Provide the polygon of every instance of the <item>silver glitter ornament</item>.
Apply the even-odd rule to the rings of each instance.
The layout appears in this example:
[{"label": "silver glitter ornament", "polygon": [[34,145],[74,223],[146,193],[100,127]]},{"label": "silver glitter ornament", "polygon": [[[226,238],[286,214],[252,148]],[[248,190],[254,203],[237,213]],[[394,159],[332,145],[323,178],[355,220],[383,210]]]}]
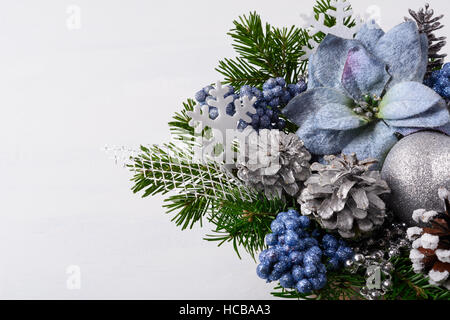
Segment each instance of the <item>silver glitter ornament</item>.
[{"label": "silver glitter ornament", "polygon": [[412,218],[413,211],[420,208],[424,208],[437,211],[441,209],[442,203],[437,194],[438,188],[443,187],[450,189],[450,137],[441,133],[425,131],[427,132],[419,132],[408,136],[399,141],[390,151],[385,160],[381,173],[382,179],[386,180],[391,190],[391,194],[386,196],[387,203],[394,212],[396,217],[410,226],[418,225]]}]

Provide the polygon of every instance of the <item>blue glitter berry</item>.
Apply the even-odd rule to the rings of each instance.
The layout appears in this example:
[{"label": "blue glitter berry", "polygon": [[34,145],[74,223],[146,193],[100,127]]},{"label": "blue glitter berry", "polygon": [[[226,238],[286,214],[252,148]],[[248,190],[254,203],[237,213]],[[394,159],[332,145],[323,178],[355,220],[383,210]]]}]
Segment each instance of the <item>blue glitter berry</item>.
[{"label": "blue glitter berry", "polygon": [[304,254],[300,251],[294,251],[290,253],[289,258],[291,259],[291,263],[293,264],[300,265],[303,261]]},{"label": "blue glitter berry", "polygon": [[446,63],[441,70],[437,70],[433,71],[430,77],[424,80],[424,84],[428,86],[448,101],[450,98],[450,63]]},{"label": "blue glitter berry", "polygon": [[342,259],[347,258],[353,254],[352,250],[346,245],[345,241],[338,239],[333,236],[326,234],[320,240],[321,234],[320,230],[311,228],[311,222],[309,218],[301,215],[294,209],[289,209],[288,211],[279,213],[271,225],[272,232],[266,236],[266,243],[269,247],[269,249],[262,251],[259,256],[260,263],[257,268],[257,274],[260,278],[265,279],[269,282],[279,280],[281,286],[285,288],[294,288],[299,292],[303,294],[308,294],[315,290],[320,290],[326,285],[327,279],[326,275],[327,271],[326,264],[331,269],[336,269],[342,266]]},{"label": "blue glitter berry", "polygon": [[296,286],[297,291],[302,294],[308,294],[312,292],[313,288],[313,287],[310,281],[306,279],[303,279],[299,281]]},{"label": "blue glitter berry", "polygon": [[260,264],[257,267],[257,274],[260,278],[264,279],[268,279],[268,278],[270,274],[270,267],[268,265]]},{"label": "blue glitter berry", "polygon": [[273,246],[277,244],[278,240],[278,236],[276,234],[270,233],[272,234],[267,234],[265,238],[266,244],[270,246]]},{"label": "blue glitter berry", "polygon": [[293,277],[290,273],[286,273],[279,279],[280,283],[281,286],[285,288],[292,288],[294,287],[296,282],[295,281]]}]

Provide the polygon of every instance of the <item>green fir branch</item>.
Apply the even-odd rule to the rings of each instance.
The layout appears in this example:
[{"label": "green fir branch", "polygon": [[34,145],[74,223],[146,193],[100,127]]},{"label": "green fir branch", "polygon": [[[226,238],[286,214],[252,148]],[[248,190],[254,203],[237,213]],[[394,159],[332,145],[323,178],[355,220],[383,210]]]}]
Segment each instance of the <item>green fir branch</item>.
[{"label": "green fir branch", "polygon": [[298,77],[304,73],[306,67],[306,63],[300,63],[299,60],[304,53],[301,48],[305,45],[308,38],[306,30],[293,26],[289,28],[277,28],[272,26],[268,23],[263,24],[261,18],[256,12],[252,12],[248,16],[244,15],[234,21],[234,28],[227,34],[231,36],[233,43],[232,45],[239,57],[233,59],[225,59],[220,61],[216,70],[225,77],[225,83],[229,83],[236,88],[240,88],[243,84],[254,86],[261,89],[263,83],[271,77],[284,77],[288,83],[297,83]]},{"label": "green fir branch", "polygon": [[287,208],[287,203],[279,199],[269,200],[261,194],[259,199],[251,202],[239,200],[231,201],[225,200],[214,204],[209,220],[217,227],[213,230],[214,234],[206,235],[205,240],[218,242],[218,246],[228,242],[232,243],[233,247],[239,258],[241,258],[239,247],[243,247],[254,259],[256,254],[264,249],[264,241],[265,237],[270,231],[270,225],[277,214]]},{"label": "green fir branch", "polygon": [[196,103],[193,99],[187,99],[187,101],[183,103],[183,107],[181,111],[175,113],[172,121],[168,123],[172,136],[177,140],[184,141],[188,143],[193,141],[195,133],[194,132],[194,128],[189,125],[191,119],[188,115],[187,112],[194,110]]}]

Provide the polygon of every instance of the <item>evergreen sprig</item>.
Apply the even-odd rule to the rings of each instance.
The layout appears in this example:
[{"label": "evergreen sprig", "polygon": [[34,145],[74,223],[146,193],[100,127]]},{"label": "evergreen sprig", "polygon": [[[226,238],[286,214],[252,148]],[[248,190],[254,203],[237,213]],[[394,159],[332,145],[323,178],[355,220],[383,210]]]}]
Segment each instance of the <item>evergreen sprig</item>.
[{"label": "evergreen sprig", "polygon": [[303,55],[302,46],[306,45],[308,39],[307,30],[293,26],[280,28],[274,27],[267,23],[263,24],[260,16],[255,11],[247,15],[243,15],[233,22],[235,27],[227,34],[233,39],[233,47],[239,56],[234,59],[227,58],[220,61],[216,70],[222,74],[225,78],[225,83],[229,83],[236,88],[240,88],[243,85],[249,85],[257,87],[261,89],[263,83],[271,77],[284,77],[288,83],[297,83],[298,77],[304,73],[306,67],[306,63],[300,63],[299,59]]},{"label": "evergreen sprig", "polygon": [[284,210],[288,205],[280,199],[269,200],[261,194],[258,200],[252,201],[243,201],[240,199],[233,201],[224,200],[217,203],[213,206],[209,221],[216,225],[214,234],[206,235],[205,240],[210,241],[217,241],[219,246],[227,242],[231,242],[236,253],[241,258],[239,251],[240,246],[255,259],[255,254],[264,249],[264,243],[265,237],[270,231],[270,224],[279,212]]}]

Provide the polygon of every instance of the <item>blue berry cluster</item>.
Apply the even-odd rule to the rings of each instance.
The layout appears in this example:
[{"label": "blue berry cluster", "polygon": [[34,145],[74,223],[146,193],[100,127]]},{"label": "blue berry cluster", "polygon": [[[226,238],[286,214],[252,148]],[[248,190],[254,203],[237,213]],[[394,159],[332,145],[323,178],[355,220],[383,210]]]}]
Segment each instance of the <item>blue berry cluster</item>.
[{"label": "blue berry cluster", "polygon": [[[239,96],[232,86],[228,86],[230,89],[226,96],[233,95],[234,99],[242,99],[245,95],[251,100],[254,96],[257,99],[254,105],[257,113],[248,115],[252,118],[250,123],[241,120],[238,125],[238,130],[243,130],[250,124],[254,130],[265,129],[274,129],[283,130],[286,125],[285,120],[279,117],[281,113],[279,107],[285,106],[293,98],[306,90],[306,83],[302,80],[295,84],[290,84],[286,85],[286,81],[282,78],[272,78],[264,83],[262,92],[257,88],[246,85],[242,86],[239,91]],[[196,93],[195,98],[200,105],[207,105],[207,99],[214,99],[209,93],[213,87],[208,86]],[[209,117],[214,120],[218,117],[218,111],[216,107],[209,106]],[[226,111],[228,115],[233,116],[235,112],[234,102],[228,105]]]},{"label": "blue berry cluster", "polygon": [[327,271],[326,263],[332,269],[338,268],[342,265],[344,261],[352,257],[353,252],[342,240],[338,240],[330,235],[325,235],[322,239],[322,243],[319,243],[320,233],[318,230],[308,232],[311,222],[309,218],[305,216],[301,216],[297,211],[290,209],[289,211],[279,213],[276,218],[271,224],[272,233],[266,236],[266,244],[270,247],[259,254],[260,263],[257,267],[257,276],[270,282],[279,280],[281,287],[295,289],[302,294],[308,294],[315,290],[320,290],[326,285],[327,281],[326,273]]},{"label": "blue berry cluster", "polygon": [[286,85],[286,81],[282,78],[272,78],[263,83],[263,97],[267,104],[272,107],[285,106],[289,103],[290,100],[307,89],[306,83],[302,79],[296,84],[290,84]]},{"label": "blue berry cluster", "polygon": [[254,106],[256,110],[256,114],[250,114],[252,121],[249,123],[242,121],[239,123],[238,128],[239,130],[245,129],[249,124],[256,130],[263,129],[273,129],[284,130],[286,123],[284,119],[279,118],[280,113],[281,113],[277,105],[273,106],[269,105],[267,101],[264,98],[263,94],[260,90],[255,87],[245,85],[240,88],[240,97],[242,98],[246,95],[250,100],[254,97],[258,98]]},{"label": "blue berry cluster", "polygon": [[450,98],[450,63],[446,63],[441,70],[435,70],[429,78],[425,79],[424,84],[430,87],[440,95],[448,101]]},{"label": "blue berry cluster", "polygon": [[[195,96],[196,101],[202,106],[204,105],[208,105],[207,101],[210,99],[215,100],[213,96],[210,95],[210,90],[215,89],[211,86],[206,86],[201,90],[196,93]],[[235,93],[234,87],[230,86],[226,86],[229,88],[229,92],[224,96],[227,97],[233,95],[234,98],[232,103],[229,104],[226,109],[226,113],[231,116],[233,116],[235,112],[235,110],[234,101],[240,97]],[[214,120],[218,117],[219,113],[218,109],[216,107],[210,106],[209,107],[209,117],[213,120]]]}]

